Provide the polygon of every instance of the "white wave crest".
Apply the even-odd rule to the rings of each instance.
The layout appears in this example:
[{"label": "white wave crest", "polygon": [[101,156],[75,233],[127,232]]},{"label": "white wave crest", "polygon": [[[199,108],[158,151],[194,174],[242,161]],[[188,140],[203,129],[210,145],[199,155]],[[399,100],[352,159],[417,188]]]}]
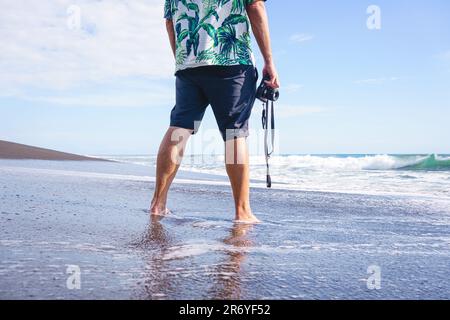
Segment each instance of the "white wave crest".
[{"label": "white wave crest", "polygon": [[[372,155],[356,157],[354,156],[343,157],[331,156],[316,156],[307,155],[303,156],[276,156],[271,159],[271,163],[273,166],[290,168],[307,169],[318,169],[322,170],[326,169],[337,170],[390,170],[397,169],[416,164],[426,159],[428,157],[420,156],[412,156],[404,157],[385,155]],[[265,162],[264,157],[252,157],[251,162],[254,164],[264,164]]]}]

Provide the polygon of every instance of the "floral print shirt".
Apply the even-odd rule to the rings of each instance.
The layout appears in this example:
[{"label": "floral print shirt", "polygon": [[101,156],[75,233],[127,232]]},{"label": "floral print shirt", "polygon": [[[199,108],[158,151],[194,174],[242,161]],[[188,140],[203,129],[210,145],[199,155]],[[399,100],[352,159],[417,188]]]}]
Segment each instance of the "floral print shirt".
[{"label": "floral print shirt", "polygon": [[258,0],[165,0],[164,17],[173,21],[176,40],[176,71],[202,66],[213,65],[225,66],[238,65],[255,65],[254,58],[251,48],[250,23],[246,11],[246,6]]}]

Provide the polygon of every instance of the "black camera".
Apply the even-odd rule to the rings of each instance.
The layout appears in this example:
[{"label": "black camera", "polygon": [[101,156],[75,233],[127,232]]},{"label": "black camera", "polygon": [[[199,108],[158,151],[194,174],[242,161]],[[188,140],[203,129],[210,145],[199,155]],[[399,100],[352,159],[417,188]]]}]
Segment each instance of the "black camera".
[{"label": "black camera", "polygon": [[265,82],[265,81],[269,81],[271,80],[270,76],[265,75],[267,76],[264,76],[260,85],[256,93],[256,98],[262,101],[262,102],[273,101],[277,101],[279,98],[279,91],[280,90],[269,87]]}]

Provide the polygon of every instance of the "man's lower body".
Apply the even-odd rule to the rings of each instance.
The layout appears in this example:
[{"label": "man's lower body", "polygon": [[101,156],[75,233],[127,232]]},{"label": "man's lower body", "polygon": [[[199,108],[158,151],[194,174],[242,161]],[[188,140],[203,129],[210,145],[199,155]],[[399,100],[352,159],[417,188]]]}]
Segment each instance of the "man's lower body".
[{"label": "man's lower body", "polygon": [[256,88],[258,75],[256,69],[252,66],[205,66],[177,72],[176,83],[176,105],[171,112],[171,124],[162,142],[158,153],[155,190],[150,210],[153,215],[164,215],[168,213],[166,206],[169,189],[180,165],[186,145],[190,136],[197,131],[207,107],[211,105],[225,145],[226,170],[230,180],[235,204],[235,220],[243,222],[258,222],[257,218],[252,214],[249,197],[249,166],[248,149],[246,139],[248,135],[248,123],[255,100]]}]

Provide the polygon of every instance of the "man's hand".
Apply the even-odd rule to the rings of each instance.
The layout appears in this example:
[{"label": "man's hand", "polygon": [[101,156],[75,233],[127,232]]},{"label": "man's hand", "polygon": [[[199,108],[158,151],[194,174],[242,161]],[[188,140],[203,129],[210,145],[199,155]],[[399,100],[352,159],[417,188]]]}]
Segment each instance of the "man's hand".
[{"label": "man's hand", "polygon": [[270,77],[270,81],[265,81],[266,84],[271,87],[275,89],[279,88],[280,86],[278,75],[276,68],[273,62],[268,62],[270,63],[266,63],[264,68],[263,71],[263,76],[268,76]]},{"label": "man's hand", "polygon": [[273,88],[279,88],[280,84],[278,75],[273,59],[272,54],[268,19],[265,7],[264,1],[256,1],[246,7],[247,13],[249,17],[252,27],[253,33],[255,37],[265,62],[265,66],[263,70],[263,76],[269,76],[271,80],[266,82],[267,85]]}]

